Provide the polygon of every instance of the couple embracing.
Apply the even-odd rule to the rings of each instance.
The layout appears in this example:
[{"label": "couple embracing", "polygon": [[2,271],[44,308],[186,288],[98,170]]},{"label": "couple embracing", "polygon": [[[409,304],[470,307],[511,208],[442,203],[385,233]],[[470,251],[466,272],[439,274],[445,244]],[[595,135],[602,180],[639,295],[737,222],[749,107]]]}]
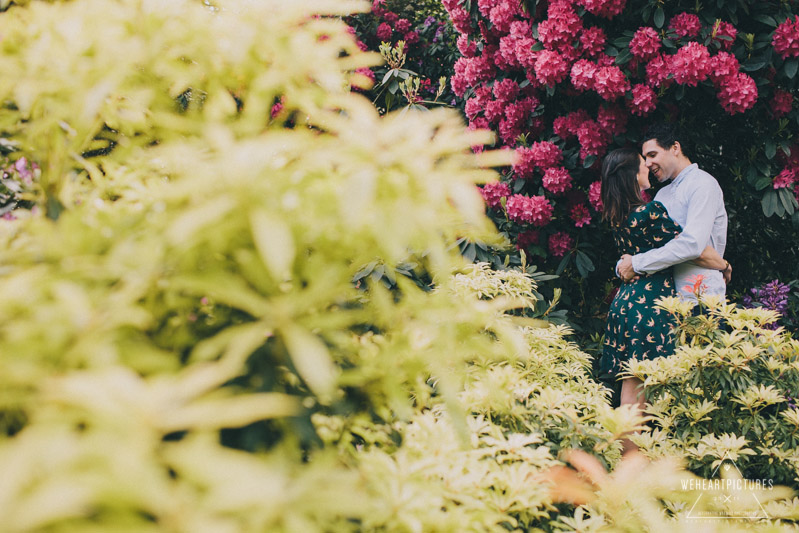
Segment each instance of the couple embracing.
[{"label": "couple embracing", "polygon": [[[617,380],[627,361],[649,359],[672,354],[674,347],[670,332],[673,321],[668,313],[654,306],[659,297],[678,295],[686,299],[696,299],[686,286],[700,274],[706,293],[723,295],[733,269],[723,257],[726,244],[727,220],[722,191],[715,179],[692,162],[685,140],[680,138],[674,126],[662,124],[647,129],[640,152],[629,148],[614,150],[605,157],[602,167],[601,197],[603,204],[603,218],[611,225],[615,242],[622,255],[616,267],[617,273],[624,282],[611,304],[600,367],[600,377],[605,380]],[[643,405],[643,383],[633,376],[621,379],[621,404]],[[657,192],[654,200],[648,203],[643,200],[641,191],[648,189],[650,173],[660,182],[672,181]],[[631,441],[625,440],[624,451],[635,449]]]}]

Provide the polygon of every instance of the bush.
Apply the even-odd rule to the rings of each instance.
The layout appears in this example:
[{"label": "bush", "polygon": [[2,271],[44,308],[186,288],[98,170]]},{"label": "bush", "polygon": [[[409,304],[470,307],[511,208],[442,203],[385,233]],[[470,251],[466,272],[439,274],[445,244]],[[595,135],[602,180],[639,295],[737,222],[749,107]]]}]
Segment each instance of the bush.
[{"label": "bush", "polygon": [[644,380],[646,394],[652,405],[648,410],[654,419],[655,428],[634,440],[651,456],[674,455],[687,457],[689,469],[703,477],[709,477],[724,458],[732,460],[747,479],[770,479],[776,484],[786,484],[794,488],[799,487],[795,451],[798,444],[799,414],[793,399],[799,387],[799,369],[797,365],[799,341],[790,338],[783,329],[770,327],[777,319],[777,312],[763,308],[745,309],[707,297],[700,304],[706,307],[706,314],[695,316],[691,304],[671,298],[662,301],[661,307],[676,315],[678,347],[673,357],[630,363],[630,373]]},{"label": "bush", "polygon": [[677,122],[695,147],[690,156],[718,179],[725,193],[730,220],[727,255],[736,269],[731,294],[773,278],[794,279],[797,250],[783,244],[796,241],[799,224],[796,197],[796,144],[799,122],[792,95],[797,88],[799,55],[792,40],[797,12],[795,3],[770,1],[711,2],[591,1],[513,2],[443,1],[459,35],[457,42],[460,53],[451,87],[462,100],[471,127],[497,131],[497,146],[518,151],[521,159],[503,174],[502,181],[483,188],[491,217],[502,232],[536,259],[545,271],[563,273],[563,301],[578,325],[592,331],[601,331],[617,253],[606,230],[599,223],[599,161],[612,148],[640,142],[643,129],[654,121]]}]

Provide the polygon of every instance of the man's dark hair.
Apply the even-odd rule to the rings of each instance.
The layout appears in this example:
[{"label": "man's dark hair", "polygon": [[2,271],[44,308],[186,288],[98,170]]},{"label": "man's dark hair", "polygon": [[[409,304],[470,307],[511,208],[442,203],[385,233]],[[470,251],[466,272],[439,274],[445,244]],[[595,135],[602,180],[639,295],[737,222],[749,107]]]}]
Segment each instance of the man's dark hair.
[{"label": "man's dark hair", "polygon": [[683,154],[690,159],[693,155],[693,148],[686,136],[681,134],[677,126],[671,123],[658,123],[649,127],[645,132],[642,140],[642,144],[647,141],[654,139],[661,148],[667,149],[674,145],[675,142],[679,142],[681,146]]}]

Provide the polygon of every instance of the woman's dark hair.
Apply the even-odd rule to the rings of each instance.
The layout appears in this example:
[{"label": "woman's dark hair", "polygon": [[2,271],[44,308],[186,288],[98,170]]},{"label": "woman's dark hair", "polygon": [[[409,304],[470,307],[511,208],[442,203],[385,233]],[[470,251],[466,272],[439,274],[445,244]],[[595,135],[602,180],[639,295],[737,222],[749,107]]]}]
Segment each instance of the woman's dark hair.
[{"label": "woman's dark hair", "polygon": [[677,126],[670,123],[656,123],[648,128],[645,132],[643,137],[642,144],[647,141],[654,139],[659,146],[664,149],[668,149],[676,143],[674,142],[679,142],[683,155],[689,158],[693,155],[693,145],[687,137],[681,134]]},{"label": "woman's dark hair", "polygon": [[610,152],[603,160],[601,172],[601,198],[603,205],[603,220],[607,220],[612,225],[621,225],[625,221],[632,209],[645,203],[641,195],[637,177],[640,166],[641,156],[637,151],[629,148],[621,148]]}]

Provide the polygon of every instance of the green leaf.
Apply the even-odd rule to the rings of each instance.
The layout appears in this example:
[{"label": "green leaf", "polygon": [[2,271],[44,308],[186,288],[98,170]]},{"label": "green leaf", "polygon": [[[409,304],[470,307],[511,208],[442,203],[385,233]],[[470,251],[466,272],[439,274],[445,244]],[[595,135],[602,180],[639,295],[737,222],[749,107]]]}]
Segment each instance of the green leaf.
[{"label": "green leaf", "polygon": [[770,178],[766,177],[760,177],[755,183],[754,185],[755,189],[759,191],[764,189],[772,184],[772,180]]},{"label": "green leaf", "polygon": [[632,55],[628,48],[619,52],[618,56],[616,56],[615,63],[617,65],[623,65],[629,62],[632,57]]},{"label": "green leaf", "polygon": [[778,24],[774,18],[768,15],[764,14],[760,14],[753,17],[755,21],[756,20],[771,27],[776,28]]},{"label": "green leaf", "polygon": [[583,278],[587,278],[589,273],[594,271],[595,267],[589,256],[585,253],[578,250],[576,254],[575,262],[579,272]]},{"label": "green leaf", "polygon": [[567,253],[561,261],[558,266],[555,273],[557,275],[563,274],[562,273],[568,265],[572,257],[572,253]]},{"label": "green leaf", "polygon": [[389,79],[390,78],[397,73],[397,69],[391,69],[386,72],[386,73],[384,77],[381,82],[381,84],[386,84]]},{"label": "green leaf", "polygon": [[766,192],[763,197],[761,201],[762,207],[763,212],[766,217],[770,217],[776,213],[779,206],[779,200],[777,194],[775,190],[771,189]]},{"label": "green leaf", "polygon": [[654,17],[654,23],[657,28],[662,28],[665,21],[665,15],[664,11],[662,7],[658,7],[655,12]]},{"label": "green leaf", "polygon": [[785,73],[788,78],[792,79],[796,76],[797,70],[799,67],[799,59],[793,58],[785,62],[784,67]]},{"label": "green leaf", "polygon": [[784,208],[787,215],[793,215],[797,208],[797,204],[796,199],[794,195],[788,188],[783,188],[778,190],[778,194],[781,204]]},{"label": "green leaf", "polygon": [[765,144],[765,154],[768,159],[773,159],[776,154],[776,143],[772,140],[768,140]]},{"label": "green leaf", "polygon": [[583,167],[585,168],[589,168],[596,162],[597,158],[595,155],[588,155],[585,159],[583,163]]}]

